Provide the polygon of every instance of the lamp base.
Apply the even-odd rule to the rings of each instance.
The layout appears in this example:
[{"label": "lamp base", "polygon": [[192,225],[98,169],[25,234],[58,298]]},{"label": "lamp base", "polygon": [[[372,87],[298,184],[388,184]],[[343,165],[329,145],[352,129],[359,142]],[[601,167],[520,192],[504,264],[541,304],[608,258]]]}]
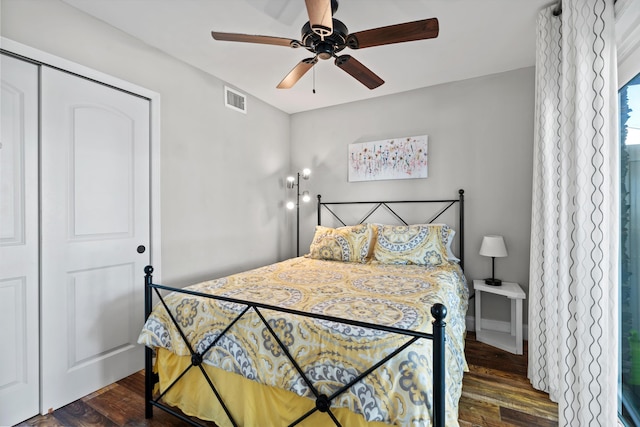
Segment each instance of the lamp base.
[{"label": "lamp base", "polygon": [[486,279],[485,280],[485,284],[492,286],[501,286],[502,282],[500,279],[488,278]]}]

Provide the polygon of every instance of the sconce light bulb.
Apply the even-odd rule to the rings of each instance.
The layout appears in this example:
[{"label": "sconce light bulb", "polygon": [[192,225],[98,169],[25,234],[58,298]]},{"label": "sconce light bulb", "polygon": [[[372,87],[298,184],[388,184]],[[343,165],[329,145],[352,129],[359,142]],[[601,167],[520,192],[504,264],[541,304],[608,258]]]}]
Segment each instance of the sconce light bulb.
[{"label": "sconce light bulb", "polygon": [[295,179],[293,176],[289,176],[288,175],[286,184],[287,188],[291,189],[294,188],[295,184]]},{"label": "sconce light bulb", "polygon": [[310,201],[311,199],[310,195],[308,191],[304,191],[302,194],[302,199],[305,203]]},{"label": "sconce light bulb", "polygon": [[292,201],[288,201],[286,205],[287,209],[292,210],[295,208],[295,203]]},{"label": "sconce light bulb", "polygon": [[306,169],[303,169],[302,174],[303,179],[308,180],[310,176],[311,172],[312,171],[308,168],[304,168]]}]

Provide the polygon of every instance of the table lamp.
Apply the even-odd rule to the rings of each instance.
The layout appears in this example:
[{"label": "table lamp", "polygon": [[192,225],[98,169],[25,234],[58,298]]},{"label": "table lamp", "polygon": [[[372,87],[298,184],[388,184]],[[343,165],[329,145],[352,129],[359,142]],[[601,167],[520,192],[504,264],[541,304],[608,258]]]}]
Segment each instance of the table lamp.
[{"label": "table lamp", "polygon": [[483,256],[487,256],[492,258],[492,277],[484,280],[487,285],[498,286],[502,284],[501,280],[495,278],[495,257],[507,257],[507,251],[503,237],[496,235],[488,235],[483,238],[479,254]]}]

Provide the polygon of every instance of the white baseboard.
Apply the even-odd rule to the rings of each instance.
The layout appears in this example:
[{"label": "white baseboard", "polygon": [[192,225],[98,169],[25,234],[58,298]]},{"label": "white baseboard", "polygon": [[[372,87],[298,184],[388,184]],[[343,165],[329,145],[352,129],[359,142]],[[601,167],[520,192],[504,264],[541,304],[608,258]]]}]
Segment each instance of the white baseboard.
[{"label": "white baseboard", "polygon": [[[482,319],[482,329],[492,330],[499,332],[510,332],[511,330],[509,322],[486,319]],[[467,316],[465,321],[467,330],[472,332],[475,331],[475,316]],[[528,325],[524,323],[523,328],[523,339],[528,341]]]}]

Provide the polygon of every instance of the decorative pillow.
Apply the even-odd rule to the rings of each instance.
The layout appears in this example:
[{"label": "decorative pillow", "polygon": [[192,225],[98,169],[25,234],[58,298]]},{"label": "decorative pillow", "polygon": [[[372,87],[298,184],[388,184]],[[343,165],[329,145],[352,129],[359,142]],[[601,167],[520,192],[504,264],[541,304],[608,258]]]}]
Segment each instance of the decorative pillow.
[{"label": "decorative pillow", "polygon": [[374,233],[374,227],[368,224],[362,224],[354,226],[348,226],[337,228],[332,228],[321,226],[317,226],[313,240],[310,247],[310,257],[314,259],[331,260],[347,262],[366,262],[369,254],[372,240]]},{"label": "decorative pillow", "polygon": [[450,260],[457,260],[451,252],[450,245],[455,232],[449,226],[442,224],[419,224],[406,226],[379,225],[373,253],[374,260],[384,264],[411,264],[429,266],[438,266],[446,263]]}]

